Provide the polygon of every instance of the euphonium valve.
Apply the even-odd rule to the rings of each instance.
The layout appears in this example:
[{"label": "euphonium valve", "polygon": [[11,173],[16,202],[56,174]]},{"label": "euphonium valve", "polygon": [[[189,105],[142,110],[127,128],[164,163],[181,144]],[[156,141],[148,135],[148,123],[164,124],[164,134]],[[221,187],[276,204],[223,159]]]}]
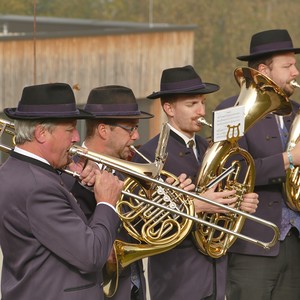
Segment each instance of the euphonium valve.
[{"label": "euphonium valve", "polygon": [[[245,193],[251,193],[254,189],[255,176],[254,161],[250,154],[245,150],[238,146],[239,133],[236,139],[232,139],[229,134],[226,141],[211,143],[205,155],[200,169],[198,174],[197,189],[203,192],[211,180],[220,175],[229,164],[234,167],[235,172],[228,175],[223,181],[218,183],[216,191],[220,191],[224,189],[236,190],[238,199],[235,208],[239,211],[241,202]],[[245,132],[266,115],[272,112],[276,114],[285,115],[291,113],[291,105],[286,95],[273,81],[256,70],[245,67],[235,69],[235,78],[241,89],[237,100],[234,106],[244,106],[245,110],[245,123],[244,130]],[[236,236],[219,231],[217,231],[213,228],[199,224],[197,230],[193,232],[196,244],[199,250],[205,254],[215,258],[225,255],[227,251],[236,240]],[[246,219],[244,216],[234,213],[223,214],[215,213],[217,214],[200,213],[198,216],[215,224],[231,230],[238,234],[242,229]],[[277,226],[274,230],[276,236],[280,235]]]}]

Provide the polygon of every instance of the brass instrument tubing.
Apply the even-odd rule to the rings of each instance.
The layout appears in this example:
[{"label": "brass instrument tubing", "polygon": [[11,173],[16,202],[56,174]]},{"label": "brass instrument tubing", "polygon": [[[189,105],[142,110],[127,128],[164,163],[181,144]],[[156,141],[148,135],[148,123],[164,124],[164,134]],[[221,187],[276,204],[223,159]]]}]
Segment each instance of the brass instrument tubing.
[{"label": "brass instrument tubing", "polygon": [[[186,214],[180,211],[176,211],[175,214],[179,215],[186,218],[190,219],[196,222],[218,230],[222,232],[225,232],[231,235],[237,236],[238,237],[246,241],[251,242],[260,246],[264,248],[265,249],[269,249],[272,244],[268,243],[265,243],[239,233],[230,231],[230,230],[217,225],[198,218],[197,217]],[[123,194],[129,197],[134,197],[138,200],[146,203],[150,205],[155,206],[164,210],[174,213],[174,209],[170,208],[158,203],[153,203],[153,201],[145,198],[143,198],[137,195],[132,195],[134,194],[124,191],[122,191]],[[195,195],[191,193],[187,193],[190,194],[194,197]],[[255,216],[254,219],[258,219]],[[274,244],[277,240],[277,238],[274,242]],[[224,206],[229,210],[228,207]],[[242,212],[240,211],[240,213],[244,213]],[[215,201],[214,204],[216,204]],[[206,198],[205,201],[207,200]]]},{"label": "brass instrument tubing", "polygon": [[151,161],[139,151],[132,145],[130,147],[131,151],[132,150],[142,157],[146,162],[151,163]]},{"label": "brass instrument tubing", "polygon": [[[134,198],[172,213],[176,215],[180,215],[199,223],[219,230],[238,237],[246,241],[248,241],[261,246],[267,249],[274,245],[277,241],[279,233],[274,228],[275,224],[241,211],[235,209],[223,204],[217,203],[213,200],[201,196],[194,193],[183,190],[177,187],[138,172],[133,170],[128,167],[124,167],[116,162],[107,161],[101,155],[90,151],[86,152],[87,149],[74,145],[69,150],[70,155],[78,155],[104,165],[131,176],[145,180],[145,182],[151,182],[160,186],[190,197],[197,200],[205,202],[231,212],[239,214],[253,221],[257,222],[270,228],[275,232],[275,234],[272,241],[268,243],[253,239],[239,233],[236,233],[222,227],[210,223],[198,218],[166,206],[125,191],[121,191],[125,195]],[[80,175],[75,172],[66,169],[62,171],[75,177],[80,177]],[[12,123],[0,119],[0,125],[8,123],[8,127],[15,128]],[[0,145],[0,150],[3,151],[12,150],[12,148]]]},{"label": "brass instrument tubing", "polygon": [[219,175],[206,185],[205,188],[208,189],[217,184],[236,170],[235,166],[232,165]]},{"label": "brass instrument tubing", "polygon": [[[99,156],[96,156],[90,153],[85,153],[86,149],[76,146],[72,146],[69,151],[73,155],[77,155],[82,156],[95,162],[103,164],[108,166],[116,170],[124,173],[130,176],[142,179],[149,182],[157,184],[161,186],[175,191],[179,193],[179,194],[183,194],[197,200],[202,201],[221,208],[228,211],[244,216],[249,219],[256,222],[264,225],[274,230],[274,224],[265,220],[259,218],[242,211],[237,210],[228,206],[214,201],[191,192],[186,191],[182,189],[151,177],[137,172],[131,169],[121,166],[116,163],[109,162]],[[276,243],[278,238],[276,234],[271,242],[265,243],[237,233],[234,233],[228,230],[218,226],[217,229],[225,231],[230,234],[235,235],[240,238],[245,240],[259,245],[265,248],[268,248]],[[121,191],[125,195],[129,195],[132,197],[140,200],[145,199],[134,194],[129,194],[125,191]],[[150,200],[146,200],[145,202],[154,205],[156,205],[161,208],[165,208],[165,205],[155,204]],[[168,209],[177,214],[179,212],[172,209]],[[193,221],[199,220],[200,219],[192,217]],[[205,225],[212,227],[212,224],[208,223]],[[189,217],[189,214],[184,217]]]}]

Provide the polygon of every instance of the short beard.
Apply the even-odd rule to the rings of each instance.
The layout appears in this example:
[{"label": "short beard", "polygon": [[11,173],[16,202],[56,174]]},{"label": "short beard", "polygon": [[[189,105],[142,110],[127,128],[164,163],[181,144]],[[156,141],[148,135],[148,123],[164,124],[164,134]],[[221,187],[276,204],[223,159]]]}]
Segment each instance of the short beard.
[{"label": "short beard", "polygon": [[294,91],[292,91],[284,89],[283,91],[284,91],[288,98],[289,98],[293,95]]}]

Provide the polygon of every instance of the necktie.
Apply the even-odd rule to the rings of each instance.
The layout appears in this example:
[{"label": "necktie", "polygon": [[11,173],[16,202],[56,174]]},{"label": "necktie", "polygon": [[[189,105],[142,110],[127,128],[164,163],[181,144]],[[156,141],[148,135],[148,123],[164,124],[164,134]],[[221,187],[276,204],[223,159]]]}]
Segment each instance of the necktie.
[{"label": "necktie", "polygon": [[195,144],[194,140],[192,139],[188,141],[187,146],[189,148],[193,148]]},{"label": "necktie", "polygon": [[187,144],[187,148],[192,149],[192,150],[197,161],[199,163],[198,153],[195,145],[195,141],[192,139],[190,140],[189,140]]}]

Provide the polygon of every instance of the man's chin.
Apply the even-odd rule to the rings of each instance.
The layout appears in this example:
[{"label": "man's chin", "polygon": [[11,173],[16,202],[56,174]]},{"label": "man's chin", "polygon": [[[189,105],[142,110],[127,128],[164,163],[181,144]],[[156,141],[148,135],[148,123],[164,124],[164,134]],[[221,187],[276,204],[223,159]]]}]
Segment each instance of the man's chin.
[{"label": "man's chin", "polygon": [[284,91],[286,95],[288,98],[292,96],[294,92],[294,90],[287,90],[285,89]]}]

